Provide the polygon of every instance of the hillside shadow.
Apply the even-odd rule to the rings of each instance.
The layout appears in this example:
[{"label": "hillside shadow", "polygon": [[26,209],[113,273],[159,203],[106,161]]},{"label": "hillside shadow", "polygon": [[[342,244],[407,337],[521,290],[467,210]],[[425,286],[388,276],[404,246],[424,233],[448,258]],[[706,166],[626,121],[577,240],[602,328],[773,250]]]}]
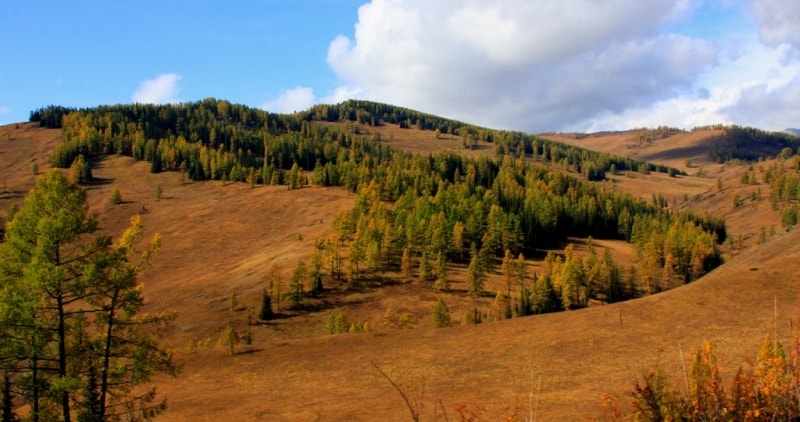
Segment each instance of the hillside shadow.
[{"label": "hillside shadow", "polygon": [[87,189],[97,188],[103,186],[111,184],[115,180],[110,178],[93,177],[90,181],[80,183],[81,186],[83,186]]},{"label": "hillside shadow", "polygon": [[21,190],[7,190],[3,192],[0,192],[0,199],[15,199],[24,197],[26,194],[26,192]]}]

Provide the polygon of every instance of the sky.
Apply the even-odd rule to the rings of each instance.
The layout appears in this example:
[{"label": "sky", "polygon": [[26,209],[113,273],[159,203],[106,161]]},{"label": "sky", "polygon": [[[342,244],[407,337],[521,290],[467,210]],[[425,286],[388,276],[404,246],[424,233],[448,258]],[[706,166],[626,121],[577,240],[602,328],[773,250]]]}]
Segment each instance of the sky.
[{"label": "sky", "polygon": [[336,103],[352,98],[379,101],[488,127],[537,133],[555,131],[594,132],[666,125],[685,129],[712,124],[736,124],[774,130],[800,127],[800,1],[792,0],[459,0],[148,0],[126,1],[86,0],[0,0],[0,124],[27,121],[30,111],[50,104],[79,107],[126,103],[181,103],[212,97],[280,113],[302,110],[319,103]]}]

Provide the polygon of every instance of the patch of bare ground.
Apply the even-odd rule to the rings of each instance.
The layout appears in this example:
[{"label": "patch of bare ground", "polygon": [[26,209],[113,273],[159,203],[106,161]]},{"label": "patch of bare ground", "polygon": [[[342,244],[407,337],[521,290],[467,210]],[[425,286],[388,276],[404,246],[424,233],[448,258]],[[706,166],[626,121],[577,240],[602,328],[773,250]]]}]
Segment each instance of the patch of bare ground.
[{"label": "patch of bare ground", "polygon": [[600,151],[625,157],[662,164],[682,170],[690,174],[694,173],[698,167],[712,166],[718,163],[710,158],[709,152],[716,144],[716,138],[722,134],[721,130],[709,129],[678,133],[668,137],[647,142],[639,140],[643,130],[636,130],[620,132],[607,132],[603,133],[577,136],[568,134],[552,134],[542,135],[543,138],[565,143],[596,151]]},{"label": "patch of bare ground", "polygon": [[[309,187],[290,191],[283,187],[184,181],[179,173],[150,174],[148,164],[116,156],[97,161],[92,171],[99,182],[87,186],[91,207],[109,233],[119,234],[133,215],[141,214],[148,235],[161,233],[163,248],[142,276],[148,313],[169,309],[179,314],[171,327],[158,333],[171,346],[185,370],[177,379],[158,379],[159,392],[168,398],[169,410],[159,419],[171,421],[238,420],[409,420],[402,399],[372,365],[377,365],[417,399],[423,420],[443,420],[441,403],[454,421],[453,405],[485,406],[487,419],[493,420],[517,407],[521,416],[529,415],[529,396],[538,420],[572,420],[598,415],[604,392],[615,395],[623,403],[635,377],[659,364],[678,377],[681,349],[688,362],[688,351],[708,340],[716,343],[726,370],[731,372],[757,349],[764,334],[777,332],[781,339],[789,337],[788,322],[797,312],[799,233],[783,233],[766,243],[746,249],[703,279],[672,291],[630,302],[556,314],[442,329],[429,328],[431,308],[440,296],[446,301],[457,326],[464,312],[476,309],[491,313],[493,297],[466,296],[464,265],[452,266],[453,292],[437,293],[428,284],[402,279],[395,273],[375,274],[350,292],[326,277],[324,296],[309,300],[303,310],[282,310],[275,321],[251,327],[254,342],[232,357],[215,343],[221,330],[228,324],[245,333],[248,305],[258,308],[266,273],[275,264],[287,283],[298,260],[309,262],[314,240],[329,236],[336,211],[350,209],[355,197],[340,189]],[[664,193],[671,205],[727,214],[731,233],[749,233],[769,221],[777,221],[777,214],[769,209],[765,185],[762,199],[748,199],[734,210],[731,197],[759,188],[738,182],[743,166],[706,166],[706,177],[627,174],[610,177],[608,189],[628,189],[644,197]],[[47,170],[47,153],[61,133],[23,124],[0,127],[0,168],[7,193],[0,197],[0,217],[33,186],[32,160],[36,160],[40,172]],[[445,147],[463,151],[459,139],[435,139],[432,133],[384,126],[381,138],[391,145],[415,152],[426,152],[432,141],[450,143]],[[341,312],[352,322],[369,322],[372,332],[331,336],[321,334],[328,315]],[[625,243],[595,240],[598,251],[607,246],[623,265],[632,262],[632,250]],[[402,330],[394,326],[403,312],[408,313],[415,329]],[[493,292],[505,287],[498,274],[491,275],[486,291]],[[115,185],[121,192],[123,204],[113,206],[109,201]],[[230,295],[236,295],[241,308],[230,311]],[[539,262],[529,262],[529,274],[539,271]],[[573,240],[579,253],[585,250],[583,239]],[[389,307],[395,316],[386,323],[383,318]],[[163,192],[160,201],[155,196],[159,184]],[[473,153],[491,153],[488,148]]]}]

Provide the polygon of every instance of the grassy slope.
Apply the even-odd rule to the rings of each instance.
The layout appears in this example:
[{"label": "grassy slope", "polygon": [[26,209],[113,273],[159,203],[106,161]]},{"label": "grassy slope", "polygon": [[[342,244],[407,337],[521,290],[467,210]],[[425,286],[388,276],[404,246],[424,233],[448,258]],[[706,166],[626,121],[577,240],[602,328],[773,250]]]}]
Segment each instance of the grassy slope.
[{"label": "grassy slope", "polygon": [[[674,371],[679,369],[678,347],[685,352],[707,340],[716,342],[727,368],[733,370],[758,347],[762,335],[775,329],[776,311],[780,336],[789,337],[787,322],[797,311],[799,234],[787,233],[757,248],[746,250],[700,281],[674,291],[626,303],[557,314],[441,330],[427,329],[427,318],[437,295],[413,283],[387,283],[347,294],[335,291],[314,304],[318,311],[298,315],[288,314],[265,327],[253,327],[254,345],[231,358],[219,347],[190,351],[187,344],[215,338],[227,323],[244,332],[246,313],[229,311],[229,296],[234,292],[242,305],[258,301],[265,272],[275,263],[287,279],[298,259],[308,259],[313,239],[327,235],[334,212],[351,207],[353,197],[337,189],[306,188],[291,192],[282,187],[260,187],[212,182],[182,184],[178,174],[149,175],[149,165],[114,156],[99,163],[93,173],[104,182],[89,187],[91,206],[111,233],[119,233],[132,215],[141,212],[147,230],[162,234],[164,250],[142,278],[150,312],[166,308],[179,312],[173,328],[162,333],[186,368],[177,380],[159,380],[159,391],[169,398],[170,409],[162,420],[377,420],[409,420],[402,399],[378,373],[374,363],[407,388],[413,399],[421,397],[423,420],[433,420],[439,398],[454,419],[453,404],[484,405],[491,420],[517,404],[526,415],[528,394],[533,391],[539,420],[568,419],[597,415],[604,392],[623,397],[636,375],[660,363]],[[698,155],[693,160],[705,168],[708,176],[671,179],[661,175],[615,176],[613,186],[649,197],[654,192],[675,192],[670,201],[729,214],[730,231],[747,234],[766,222],[778,224],[765,199],[733,211],[730,197],[739,190],[738,168],[702,163]],[[32,159],[45,171],[47,149],[59,139],[59,133],[22,125],[16,130],[13,125],[0,128],[0,169],[8,193],[0,194],[0,217],[33,186]],[[461,141],[453,139],[435,140],[428,133],[382,127],[382,138],[398,147],[419,151],[435,143],[457,150]],[[323,320],[332,312],[343,312],[352,320],[369,321],[375,330],[362,335],[320,336]],[[418,327],[408,332],[384,327],[382,314],[388,308],[414,315]],[[455,319],[473,306],[487,306],[491,299],[465,299],[461,293],[444,295]],[[108,202],[114,185],[119,185],[125,204],[112,207]],[[463,269],[453,269],[456,289],[463,288]],[[630,255],[628,247],[609,242],[616,255]],[[165,198],[155,201],[155,186],[162,185]],[[716,177],[723,178],[723,191],[716,191]],[[692,200],[682,203],[684,192]],[[495,279],[489,289],[500,288]],[[687,158],[673,157],[678,164]]]}]

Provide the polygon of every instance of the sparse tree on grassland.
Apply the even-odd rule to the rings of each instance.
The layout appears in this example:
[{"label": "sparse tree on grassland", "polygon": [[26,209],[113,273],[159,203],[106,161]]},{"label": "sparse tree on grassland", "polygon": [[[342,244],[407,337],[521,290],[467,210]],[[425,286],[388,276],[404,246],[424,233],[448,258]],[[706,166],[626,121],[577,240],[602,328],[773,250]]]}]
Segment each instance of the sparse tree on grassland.
[{"label": "sparse tree on grassland", "polygon": [[467,269],[467,280],[469,293],[474,294],[478,294],[482,293],[485,280],[485,270],[481,264],[478,254],[472,254],[469,265]]},{"label": "sparse tree on grassland", "polygon": [[258,317],[259,320],[265,321],[270,320],[274,316],[272,308],[272,300],[268,292],[265,290],[262,294],[262,302]]},{"label": "sparse tree on grassland", "polygon": [[322,274],[322,270],[323,262],[322,251],[324,248],[324,242],[318,240],[315,244],[315,249],[312,255],[310,269],[311,267],[310,275],[312,279],[311,289],[310,290],[313,297],[323,291]]},{"label": "sparse tree on grassland", "polygon": [[274,263],[271,267],[267,276],[268,282],[268,290],[275,305],[275,310],[280,312],[281,308],[281,304],[283,297],[283,280],[280,271]]},{"label": "sparse tree on grassland", "polygon": [[494,300],[496,319],[499,320],[511,318],[512,314],[509,300],[506,296],[502,291],[498,291],[495,297],[495,302]]},{"label": "sparse tree on grassland", "polygon": [[114,185],[111,196],[111,203],[115,205],[123,203],[122,202],[122,198],[118,187]]},{"label": "sparse tree on grassland", "polygon": [[446,291],[450,289],[450,283],[448,277],[447,265],[444,253],[440,252],[437,256],[436,265],[436,280],[433,287],[438,290],[442,291]]},{"label": "sparse tree on grassland", "polygon": [[432,318],[432,322],[433,326],[437,328],[448,327],[451,325],[451,319],[449,309],[443,299],[439,298],[436,304],[433,309]]},{"label": "sparse tree on grassland", "polygon": [[229,352],[231,356],[235,354],[235,350],[237,346],[241,343],[241,339],[235,329],[230,326],[226,326],[226,328],[221,332],[219,340],[219,344],[224,347],[228,348]]},{"label": "sparse tree on grassland", "polygon": [[292,275],[291,280],[289,298],[293,305],[293,306],[297,307],[301,305],[303,298],[304,280],[305,280],[307,271],[305,263],[303,261],[299,261]]}]

